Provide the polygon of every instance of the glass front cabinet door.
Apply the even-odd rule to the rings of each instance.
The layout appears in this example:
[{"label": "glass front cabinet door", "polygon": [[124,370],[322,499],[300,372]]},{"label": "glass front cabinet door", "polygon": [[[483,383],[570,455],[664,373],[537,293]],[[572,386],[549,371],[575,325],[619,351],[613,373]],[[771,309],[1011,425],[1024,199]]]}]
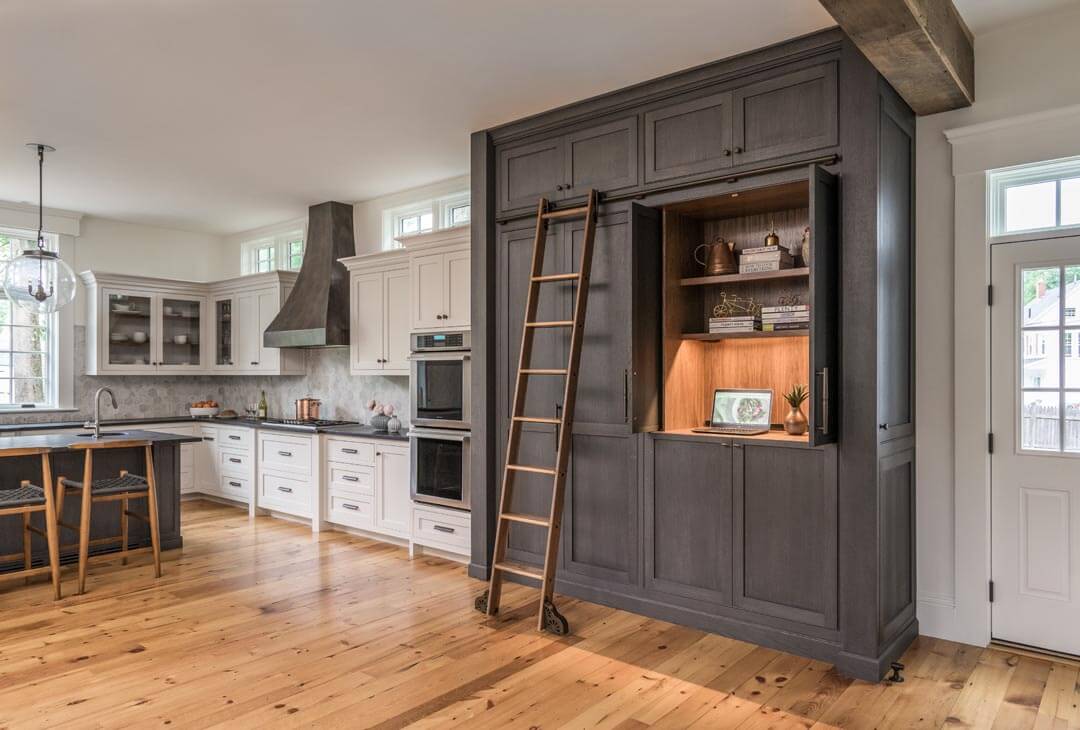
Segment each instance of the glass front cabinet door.
[{"label": "glass front cabinet door", "polygon": [[158,328],[156,324],[154,298],[150,295],[132,291],[114,290],[104,290],[101,302],[106,311],[101,319],[105,324],[104,332],[100,334],[99,346],[105,353],[101,360],[103,369],[115,372],[136,372],[154,369],[156,362]]},{"label": "glass front cabinet door", "polygon": [[236,297],[228,296],[214,298],[211,303],[212,311],[213,353],[210,367],[214,370],[236,370],[236,354],[234,332],[234,320],[236,313]]},{"label": "glass front cabinet door", "polygon": [[161,323],[157,364],[159,370],[187,372],[202,368],[202,336],[206,302],[203,298],[162,295],[158,298],[159,304],[158,315]]}]

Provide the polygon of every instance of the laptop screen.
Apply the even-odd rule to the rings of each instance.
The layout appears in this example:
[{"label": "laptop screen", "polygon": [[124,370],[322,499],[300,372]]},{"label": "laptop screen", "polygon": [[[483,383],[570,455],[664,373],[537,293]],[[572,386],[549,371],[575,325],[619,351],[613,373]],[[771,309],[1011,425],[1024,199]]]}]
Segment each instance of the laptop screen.
[{"label": "laptop screen", "polygon": [[757,426],[769,429],[771,412],[772,390],[717,389],[715,390],[711,425],[717,427],[737,425],[744,426]]}]

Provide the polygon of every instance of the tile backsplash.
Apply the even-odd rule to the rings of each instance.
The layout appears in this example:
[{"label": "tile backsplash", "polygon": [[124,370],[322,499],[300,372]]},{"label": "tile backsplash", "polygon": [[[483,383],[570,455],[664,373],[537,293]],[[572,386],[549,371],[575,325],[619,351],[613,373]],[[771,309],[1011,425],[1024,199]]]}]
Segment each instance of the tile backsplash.
[{"label": "tile backsplash", "polygon": [[99,387],[109,387],[115,393],[119,408],[115,411],[104,402],[103,419],[157,417],[187,415],[188,405],[194,401],[213,399],[243,415],[245,405],[259,401],[261,391],[265,391],[271,417],[294,417],[294,400],[304,397],[315,397],[322,400],[322,418],[367,421],[370,416],[365,404],[371,399],[394,405],[404,427],[409,425],[408,377],[356,376],[349,374],[349,348],[310,350],[305,353],[307,372],[306,376],[86,376],[85,371],[86,327],[75,326],[75,360],[77,371],[74,384],[74,401],[80,413],[69,413],[0,415],[0,423],[19,423],[85,420],[93,413],[93,395]]}]

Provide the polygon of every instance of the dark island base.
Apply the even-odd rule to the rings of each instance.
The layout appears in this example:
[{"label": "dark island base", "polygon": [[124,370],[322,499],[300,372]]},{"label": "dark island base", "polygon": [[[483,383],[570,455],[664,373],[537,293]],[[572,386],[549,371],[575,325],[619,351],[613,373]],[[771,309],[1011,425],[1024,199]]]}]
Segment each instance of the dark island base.
[{"label": "dark island base", "polygon": [[[163,441],[154,443],[153,450],[158,496],[161,548],[165,551],[181,547],[179,471],[179,441]],[[94,458],[94,479],[116,476],[122,468],[134,474],[145,474],[145,459],[141,448],[96,451]],[[39,456],[11,457],[0,460],[0,482],[5,489],[24,479],[40,485],[42,478],[41,461]],[[120,502],[95,505],[92,513],[90,538],[94,539],[120,535]],[[0,556],[21,555],[23,547],[22,516],[0,516]],[[54,477],[63,476],[82,481],[83,455],[82,451],[58,451],[50,455]],[[77,562],[77,535],[64,528],[60,528],[61,563]],[[129,520],[130,548],[150,546],[149,527],[139,520]],[[63,521],[79,525],[81,506],[78,498],[70,494],[65,498]],[[34,566],[45,565],[48,561],[45,539],[32,534],[32,558]],[[121,546],[118,540],[115,544],[91,546],[90,555],[118,552]],[[22,558],[0,564],[0,573],[22,568]],[[44,513],[32,515],[32,523],[44,529]],[[132,511],[145,512],[145,499],[132,503]],[[10,580],[0,582],[0,591],[18,582]]]}]

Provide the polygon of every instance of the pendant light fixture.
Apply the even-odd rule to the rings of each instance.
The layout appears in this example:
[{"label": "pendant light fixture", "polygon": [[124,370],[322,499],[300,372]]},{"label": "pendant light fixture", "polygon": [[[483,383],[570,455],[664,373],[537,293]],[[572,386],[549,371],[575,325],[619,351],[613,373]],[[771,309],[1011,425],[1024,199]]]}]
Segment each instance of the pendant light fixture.
[{"label": "pendant light fixture", "polygon": [[43,168],[45,151],[53,152],[56,148],[40,143],[30,143],[26,146],[37,151],[39,178],[39,223],[36,248],[26,249],[8,264],[4,273],[3,288],[8,298],[24,309],[39,314],[45,314],[55,312],[72,301],[76,291],[76,280],[72,269],[60,258],[58,253],[46,249],[43,228]]}]

